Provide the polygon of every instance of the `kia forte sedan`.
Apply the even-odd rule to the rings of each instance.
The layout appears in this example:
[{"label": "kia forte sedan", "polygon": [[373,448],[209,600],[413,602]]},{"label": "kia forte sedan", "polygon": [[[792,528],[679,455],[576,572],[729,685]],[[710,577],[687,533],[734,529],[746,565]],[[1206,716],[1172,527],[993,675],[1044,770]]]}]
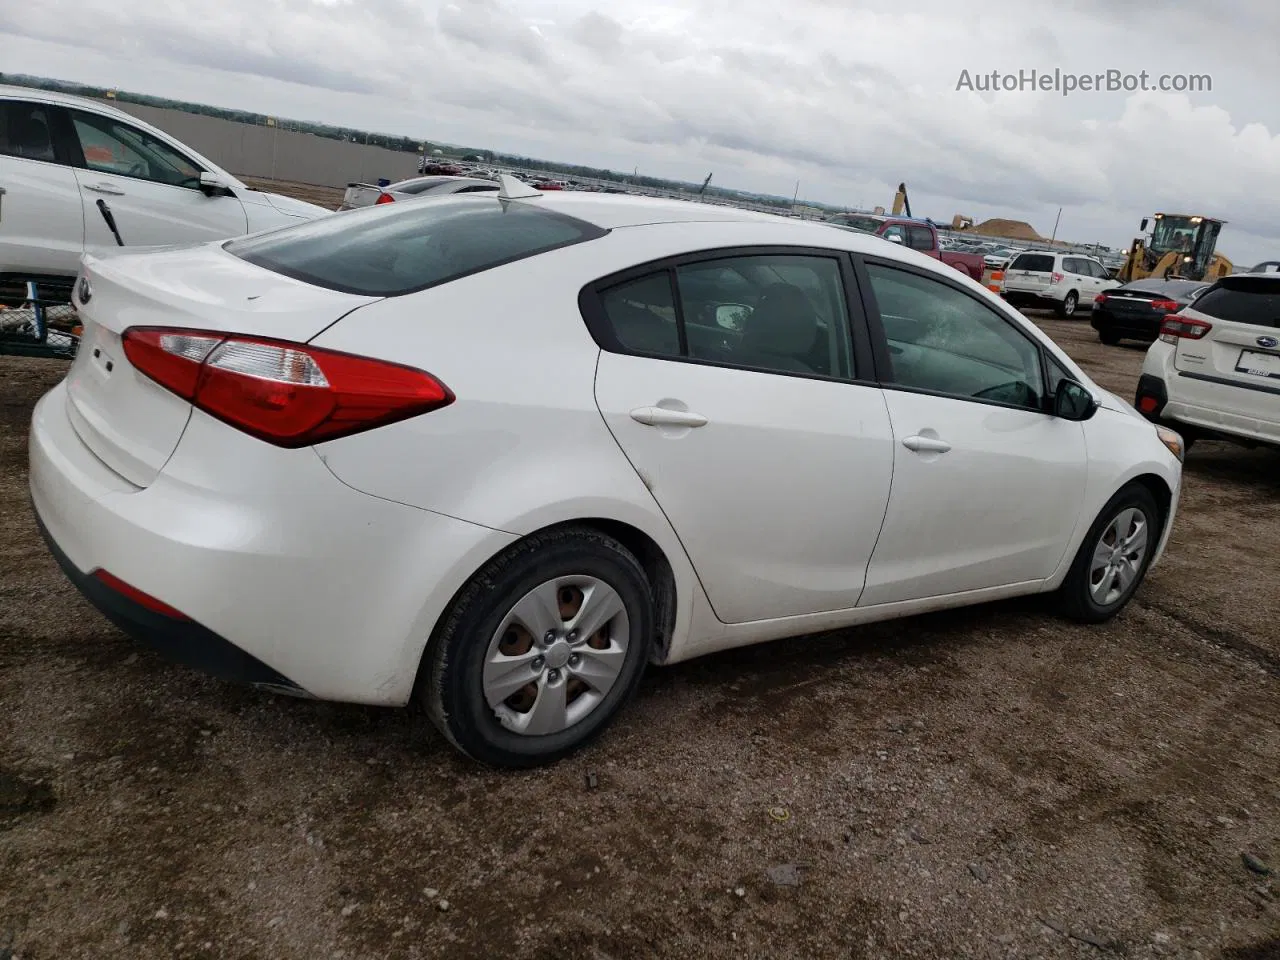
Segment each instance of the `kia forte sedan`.
[{"label": "kia forte sedan", "polygon": [[75,298],[84,323],[84,343],[68,376],[35,407],[29,446],[33,505],[52,552],[76,587],[127,633],[213,674],[300,696],[370,704],[423,706],[452,744],[482,763],[519,768],[555,760],[597,736],[625,705],[645,669],[743,645],[1026,594],[1049,594],[1068,617],[1096,624],[1122,610],[1166,545],[1180,495],[1182,440],[1096,385],[1040,331],[980,286],[927,256],[848,231],[719,206],[601,194],[539,192],[506,178],[501,191],[382,205],[226,243],[84,260]]}]

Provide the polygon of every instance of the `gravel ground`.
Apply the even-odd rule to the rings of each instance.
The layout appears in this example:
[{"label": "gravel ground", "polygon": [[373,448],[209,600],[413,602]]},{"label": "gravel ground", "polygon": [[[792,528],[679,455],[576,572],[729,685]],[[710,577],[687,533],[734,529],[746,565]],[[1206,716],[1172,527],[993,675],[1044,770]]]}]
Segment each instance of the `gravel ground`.
[{"label": "gravel ground", "polygon": [[[457,757],[427,723],[404,712],[294,701],[207,680],[136,647],[77,597],[41,546],[26,503],[25,434],[32,404],[65,370],[54,361],[0,359],[0,899],[0,958],[527,958],[736,957],[1280,957],[1280,887],[1266,869],[1280,869],[1280,648],[1278,455],[1204,443],[1190,455],[1182,511],[1169,553],[1122,616],[1099,629],[1065,625],[1028,600],[759,646],[648,673],[638,699],[601,742],[551,769],[514,775],[479,770]],[[1086,322],[1037,319],[1105,385],[1131,395],[1143,351],[1099,346]]]}]

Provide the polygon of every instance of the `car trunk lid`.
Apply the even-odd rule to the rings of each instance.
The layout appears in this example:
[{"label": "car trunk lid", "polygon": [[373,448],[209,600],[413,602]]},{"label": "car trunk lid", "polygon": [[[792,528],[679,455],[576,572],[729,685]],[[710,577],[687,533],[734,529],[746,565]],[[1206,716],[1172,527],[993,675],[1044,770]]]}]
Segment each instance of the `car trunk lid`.
[{"label": "car trunk lid", "polygon": [[1053,255],[1021,254],[1014,258],[1005,271],[1004,281],[1006,290],[1027,291],[1039,292],[1050,288],[1054,268],[1054,259]]},{"label": "car trunk lid", "polygon": [[[124,354],[122,334],[130,326],[160,326],[257,335],[296,341],[308,340],[352,310],[377,299],[326,290],[251,265],[213,244],[139,254],[123,254],[104,259],[85,256],[74,302],[83,325],[81,344],[67,377],[68,415],[79,437],[99,459],[138,488],[151,484],[179,442],[191,412],[190,404],[135,369]],[[85,283],[91,296],[84,300]]]}]

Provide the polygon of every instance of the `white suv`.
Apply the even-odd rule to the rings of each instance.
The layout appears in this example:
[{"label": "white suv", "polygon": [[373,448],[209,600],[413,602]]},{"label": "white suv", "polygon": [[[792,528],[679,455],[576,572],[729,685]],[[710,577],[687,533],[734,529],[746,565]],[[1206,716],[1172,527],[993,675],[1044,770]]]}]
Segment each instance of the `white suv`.
[{"label": "white suv", "polygon": [[1097,259],[1080,255],[1039,251],[1019,253],[1008,265],[1000,292],[1010,304],[1020,307],[1053,308],[1060,316],[1070,317],[1082,306],[1091,310],[1096,296],[1119,285]]},{"label": "white suv", "polygon": [[1233,274],[1219,279],[1195,300],[1194,305],[1165,318],[1159,339],[1148,349],[1134,404],[1150,420],[1175,426],[1189,446],[1196,438],[1229,440],[1250,446],[1263,445],[1280,446],[1280,273]]},{"label": "white suv", "polygon": [[157,246],[222,239],[309,220],[330,212],[319,206],[252,189],[172,137],[118,109],[96,101],[35,89],[0,86],[0,280],[19,278],[73,279],[83,252],[100,253],[119,246]]}]

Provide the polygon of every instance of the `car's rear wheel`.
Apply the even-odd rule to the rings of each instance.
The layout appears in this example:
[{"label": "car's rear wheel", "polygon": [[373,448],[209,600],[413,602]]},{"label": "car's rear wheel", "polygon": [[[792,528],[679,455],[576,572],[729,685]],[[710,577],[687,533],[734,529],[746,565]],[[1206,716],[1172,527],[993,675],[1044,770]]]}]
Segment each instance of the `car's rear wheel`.
[{"label": "car's rear wheel", "polygon": [[1104,330],[1100,330],[1098,335],[1101,343],[1105,345],[1116,345],[1120,343],[1121,337],[1113,331]]},{"label": "car's rear wheel", "polygon": [[1071,291],[1058,306],[1058,312],[1061,317],[1067,318],[1073,316],[1076,311],[1078,303],[1078,296],[1075,291]]},{"label": "car's rear wheel", "polygon": [[589,528],[564,528],[537,534],[511,547],[481,570],[459,594],[429,647],[418,696],[437,727],[455,746],[474,759],[493,766],[521,768],[552,762],[578,749],[601,732],[634,693],[648,659],[654,629],[652,591],[640,563],[620,542]]},{"label": "car's rear wheel", "polygon": [[1079,622],[1100,623],[1111,619],[1127,604],[1144,578],[1159,541],[1161,530],[1161,513],[1151,493],[1143,486],[1135,483],[1122,488],[1107,504],[1099,514],[1081,545],[1068,574],[1058,593],[1059,604],[1064,615]]}]

